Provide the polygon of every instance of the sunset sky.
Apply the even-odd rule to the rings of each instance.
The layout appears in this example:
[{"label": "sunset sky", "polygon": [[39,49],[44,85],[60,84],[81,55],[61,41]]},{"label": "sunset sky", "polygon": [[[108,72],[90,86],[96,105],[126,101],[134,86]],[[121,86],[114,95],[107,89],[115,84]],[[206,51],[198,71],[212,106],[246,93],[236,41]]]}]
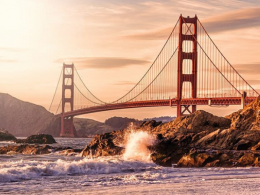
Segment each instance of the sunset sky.
[{"label": "sunset sky", "polygon": [[[260,93],[260,0],[216,0],[212,1],[200,0],[167,0],[163,1],[147,0],[33,0],[0,0],[0,10],[0,92],[9,94],[19,99],[41,105],[48,109],[57,83],[63,62],[73,62],[77,68],[86,85],[96,96],[105,101],[111,101],[119,98],[132,88],[135,83],[140,79],[149,67],[159,52],[180,15],[192,17],[197,14],[211,37],[229,61],[246,80]],[[102,121],[113,116],[118,116],[140,118],[169,115],[176,116],[175,108],[162,107],[158,108],[146,108],[112,111],[92,114],[84,116]],[[231,106],[227,108],[198,107],[219,115],[226,115],[240,107]]]}]

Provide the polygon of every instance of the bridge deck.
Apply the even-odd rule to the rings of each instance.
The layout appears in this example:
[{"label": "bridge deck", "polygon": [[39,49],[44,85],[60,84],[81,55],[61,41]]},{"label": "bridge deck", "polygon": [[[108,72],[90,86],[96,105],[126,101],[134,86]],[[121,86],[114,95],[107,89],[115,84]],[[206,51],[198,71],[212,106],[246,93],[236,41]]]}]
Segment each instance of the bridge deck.
[{"label": "bridge deck", "polygon": [[[105,104],[98,106],[84,108],[72,111],[66,112],[63,115],[63,117],[67,117],[80,115],[98,112],[113,110],[121,109],[125,109],[143,107],[149,107],[170,106],[176,106],[178,102],[178,100],[174,99],[170,99],[168,100],[157,100],[143,101],[131,102],[112,104]],[[211,106],[232,105],[241,105],[241,97],[224,97],[220,98],[200,98],[192,99],[194,98],[186,99],[182,99],[179,103],[182,105],[209,105],[209,102]],[[257,98],[255,97],[248,97],[245,99],[245,103],[247,104],[251,102]],[[62,114],[58,114],[58,116],[62,116]]]}]

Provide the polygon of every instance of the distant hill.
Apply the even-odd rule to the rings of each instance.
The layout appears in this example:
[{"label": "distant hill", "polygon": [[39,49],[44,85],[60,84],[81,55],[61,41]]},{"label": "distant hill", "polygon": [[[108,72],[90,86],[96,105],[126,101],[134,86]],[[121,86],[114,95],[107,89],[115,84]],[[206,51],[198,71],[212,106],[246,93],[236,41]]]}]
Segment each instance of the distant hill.
[{"label": "distant hill", "polygon": [[162,116],[160,117],[148,118],[144,118],[143,121],[147,121],[154,120],[158,122],[160,121],[164,123],[172,121],[175,119],[176,119],[176,117],[166,116]]},{"label": "distant hill", "polygon": [[[8,94],[0,93],[0,129],[2,128],[8,130],[9,132],[17,137],[26,137],[31,135],[40,133],[49,134],[53,136],[58,137],[60,133],[60,118],[56,116],[48,111],[43,107],[38,105],[20,100]],[[82,118],[74,118],[74,124],[78,137],[87,137],[108,132],[124,129],[131,123],[138,125],[143,122],[132,118],[120,117],[112,117],[107,119],[104,123],[90,119]],[[159,118],[145,119],[146,120],[157,120],[165,122],[167,120],[172,120],[174,117],[157,117]]]},{"label": "distant hill", "polygon": [[130,123],[134,123],[136,125],[141,124],[142,121],[140,121],[136,119],[124,117],[115,117],[117,116],[109,118],[105,122],[105,124],[111,127],[115,130],[120,130],[124,129],[128,127]]},{"label": "distant hill", "polygon": [[110,132],[114,130],[112,127],[101,122],[90,119],[82,118],[74,118],[74,125],[77,131],[77,135],[80,137],[86,137],[93,136],[97,134],[100,134]]},{"label": "distant hill", "polygon": [[60,127],[60,118],[56,117],[51,113],[47,111],[44,107],[20,100],[11,96],[10,94],[0,93],[0,128],[3,128],[7,130],[12,134],[16,136],[28,136],[33,134],[42,133],[48,133],[54,136],[58,136]]}]

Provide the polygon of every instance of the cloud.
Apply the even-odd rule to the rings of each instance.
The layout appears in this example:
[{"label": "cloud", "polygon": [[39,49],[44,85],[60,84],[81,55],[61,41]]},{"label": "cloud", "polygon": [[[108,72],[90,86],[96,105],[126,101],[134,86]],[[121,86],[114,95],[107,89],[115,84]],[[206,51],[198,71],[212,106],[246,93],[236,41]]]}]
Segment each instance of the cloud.
[{"label": "cloud", "polygon": [[260,25],[260,19],[259,21],[260,15],[260,7],[255,7],[257,8],[250,8],[233,11],[226,13],[213,17],[203,20],[202,19],[202,23],[206,30],[210,32],[211,33],[233,30],[255,27]]},{"label": "cloud", "polygon": [[258,75],[259,75],[260,69],[260,61],[259,63],[245,64],[241,64],[233,65],[233,66],[239,73],[243,75],[243,74]]},{"label": "cloud", "polygon": [[137,65],[145,65],[150,63],[150,61],[139,59],[122,58],[116,57],[82,57],[80,58],[66,58],[55,60],[56,63],[74,63],[78,67],[81,69],[89,68],[100,69],[111,69],[120,68],[128,66]]},{"label": "cloud", "polygon": [[[238,72],[249,84],[253,86],[253,88],[254,88],[260,84],[259,76],[260,68],[260,61],[259,63],[245,64],[241,64],[233,65],[233,66]],[[259,91],[259,89],[255,89],[258,91]]]},{"label": "cloud", "polygon": [[138,40],[156,40],[167,39],[171,32],[173,28],[172,27],[168,27],[166,28],[162,28],[164,29],[157,30],[150,32],[144,32],[133,34],[127,35],[123,37],[128,38]]},{"label": "cloud", "polygon": [[[210,18],[203,19],[201,22],[202,24],[209,33],[214,33],[227,31],[247,28],[260,26],[260,7],[255,7],[257,8],[250,8],[227,12]],[[170,34],[173,28],[173,26],[168,26],[170,27],[166,27],[159,29],[151,31],[142,32],[138,32],[126,35],[125,37],[130,39],[145,40],[157,40],[166,39]]]},{"label": "cloud", "polygon": [[119,81],[113,85],[124,85],[122,86],[129,85],[135,85],[136,83],[135,82],[127,81]]}]

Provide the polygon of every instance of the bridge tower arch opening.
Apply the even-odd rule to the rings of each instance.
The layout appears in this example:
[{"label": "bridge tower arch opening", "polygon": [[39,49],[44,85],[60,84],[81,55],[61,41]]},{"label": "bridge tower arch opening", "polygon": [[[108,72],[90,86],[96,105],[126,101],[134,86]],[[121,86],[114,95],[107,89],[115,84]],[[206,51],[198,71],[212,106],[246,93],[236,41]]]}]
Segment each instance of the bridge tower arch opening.
[{"label": "bridge tower arch opening", "polygon": [[66,112],[75,110],[74,109],[74,64],[68,65],[70,64],[63,64],[63,68],[62,87],[62,104],[61,123],[61,129],[60,136],[63,137],[74,137],[74,133],[73,116],[68,116],[70,117],[64,116],[65,111]]},{"label": "bridge tower arch opening", "polygon": [[[191,85],[191,98],[197,98],[197,15],[193,18],[189,17],[185,18],[181,15],[179,19],[179,37],[178,52],[177,81],[177,116],[181,116],[183,115],[190,114],[196,111],[196,105],[183,105],[180,103],[183,97],[184,82],[189,82]],[[185,61],[191,61],[192,67],[190,72],[184,71],[185,65]]]}]

